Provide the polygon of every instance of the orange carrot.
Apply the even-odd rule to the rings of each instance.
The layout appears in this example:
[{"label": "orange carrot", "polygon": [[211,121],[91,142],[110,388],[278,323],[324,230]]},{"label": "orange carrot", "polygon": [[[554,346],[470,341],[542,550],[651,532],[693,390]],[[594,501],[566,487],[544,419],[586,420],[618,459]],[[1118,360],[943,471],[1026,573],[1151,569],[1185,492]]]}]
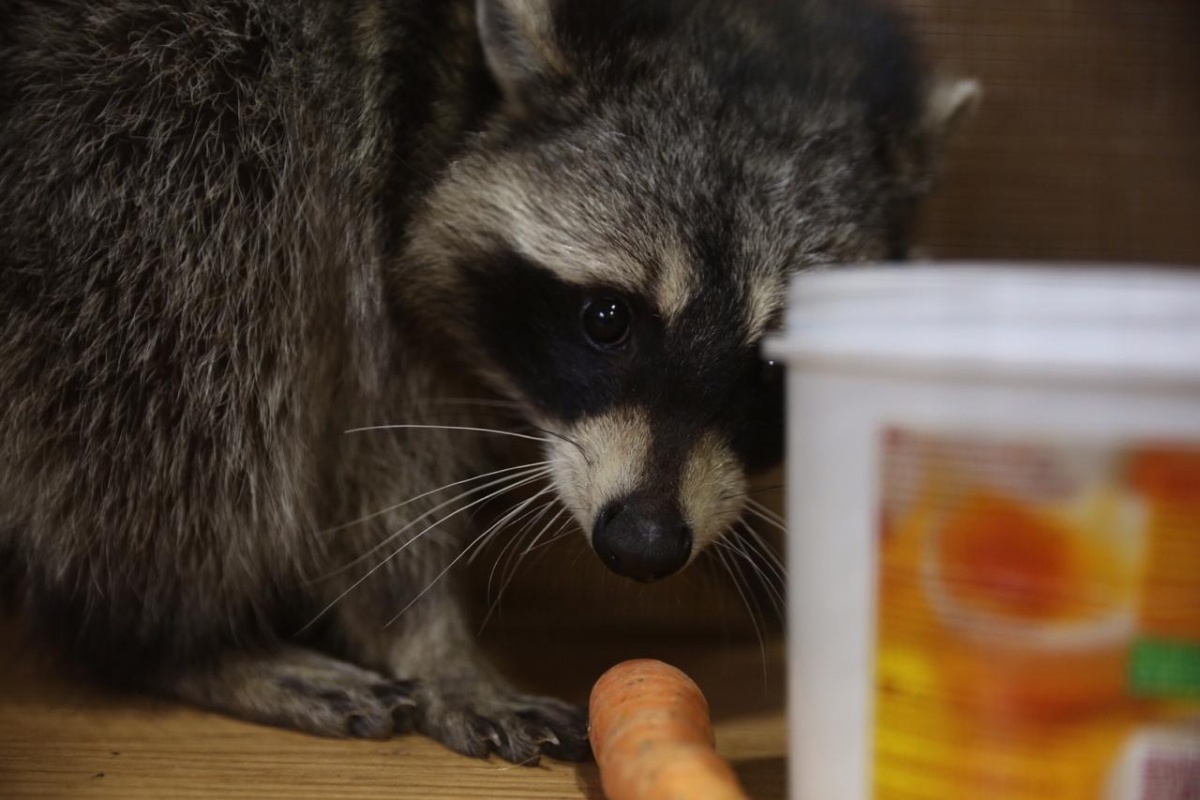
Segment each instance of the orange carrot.
[{"label": "orange carrot", "polygon": [[635,660],[622,663],[605,673],[595,684],[590,698],[590,740],[600,771],[602,785],[608,800],[748,800],[729,764],[716,753],[707,702],[697,685],[682,671],[656,660]]}]

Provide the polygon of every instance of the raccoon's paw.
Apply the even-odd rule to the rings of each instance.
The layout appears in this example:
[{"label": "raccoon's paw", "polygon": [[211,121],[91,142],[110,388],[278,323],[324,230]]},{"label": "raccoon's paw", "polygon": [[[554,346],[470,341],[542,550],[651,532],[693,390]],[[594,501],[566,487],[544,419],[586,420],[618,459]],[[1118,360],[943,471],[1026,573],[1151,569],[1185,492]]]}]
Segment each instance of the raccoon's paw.
[{"label": "raccoon's paw", "polygon": [[417,701],[414,683],[388,679],[381,675],[309,650],[290,648],[270,655],[230,657],[214,671],[181,677],[169,687],[174,694],[193,703],[247,720],[330,737],[385,739],[396,733],[405,733],[415,729]]},{"label": "raccoon's paw", "polygon": [[552,698],[523,695],[501,690],[426,683],[418,687],[417,730],[459,753],[478,758],[486,758],[493,752],[510,763],[526,766],[537,765],[542,755],[565,761],[582,761],[591,757],[586,710]]}]

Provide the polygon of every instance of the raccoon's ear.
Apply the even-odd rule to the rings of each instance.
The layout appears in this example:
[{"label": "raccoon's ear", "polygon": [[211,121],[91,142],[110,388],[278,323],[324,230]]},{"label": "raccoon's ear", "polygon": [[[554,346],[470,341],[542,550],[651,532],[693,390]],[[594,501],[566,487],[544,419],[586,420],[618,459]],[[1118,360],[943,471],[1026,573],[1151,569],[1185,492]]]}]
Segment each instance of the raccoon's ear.
[{"label": "raccoon's ear", "polygon": [[982,86],[977,80],[940,75],[934,79],[926,91],[923,121],[924,134],[938,150],[943,148],[964,121],[972,115],[982,100]]},{"label": "raccoon's ear", "polygon": [[554,19],[554,8],[559,0],[476,0],[477,18],[481,42],[490,70],[507,98],[518,103],[525,99],[530,86],[541,79],[566,72],[565,58],[556,37]]},{"label": "raccoon's ear", "polygon": [[920,116],[915,130],[905,143],[899,143],[894,153],[898,178],[911,194],[923,195],[930,189],[940,169],[943,153],[964,121],[974,113],[982,99],[982,87],[977,80],[939,75],[931,80],[924,91]]}]

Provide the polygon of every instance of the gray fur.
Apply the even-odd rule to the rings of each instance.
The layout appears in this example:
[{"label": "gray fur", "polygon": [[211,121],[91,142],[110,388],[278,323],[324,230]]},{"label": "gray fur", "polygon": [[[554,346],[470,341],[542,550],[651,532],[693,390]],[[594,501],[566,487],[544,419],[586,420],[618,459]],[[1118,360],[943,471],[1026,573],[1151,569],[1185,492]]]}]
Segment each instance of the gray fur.
[{"label": "gray fur", "polygon": [[[438,494],[348,526],[396,503],[480,473],[490,460],[478,435],[410,429],[346,436],[348,429],[391,423],[445,425],[435,398],[505,394],[524,402],[526,418],[558,432],[570,430],[489,355],[472,314],[470,260],[502,248],[535,255],[570,281],[610,280],[654,298],[670,283],[681,306],[707,291],[708,273],[695,268],[697,231],[714,224],[730,230],[726,253],[747,324],[737,334],[754,343],[778,309],[785,277],[799,268],[885,254],[892,218],[923,189],[940,136],[919,113],[876,131],[857,86],[860,56],[832,44],[807,95],[788,83],[726,85],[744,51],[765,62],[796,58],[771,24],[775,1],[660,3],[684,22],[674,35],[634,44],[623,72],[597,43],[549,26],[562,0],[481,0],[485,56],[471,0],[237,0],[0,2],[0,558],[0,574],[34,632],[88,670],[240,716],[330,735],[380,736],[415,728],[462,752],[526,761],[541,753],[578,758],[587,751],[582,715],[556,701],[517,694],[476,655],[450,579],[434,582],[467,543],[465,514],[407,546],[418,517],[449,496]],[[802,13],[817,21],[828,9],[815,0]],[[613,15],[640,14],[621,1]]]}]

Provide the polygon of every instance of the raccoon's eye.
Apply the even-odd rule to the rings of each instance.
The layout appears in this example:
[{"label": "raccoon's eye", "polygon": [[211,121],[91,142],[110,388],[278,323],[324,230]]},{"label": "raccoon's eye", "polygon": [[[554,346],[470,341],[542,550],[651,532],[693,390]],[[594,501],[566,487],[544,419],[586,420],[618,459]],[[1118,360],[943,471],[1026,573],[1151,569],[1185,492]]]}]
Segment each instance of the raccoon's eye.
[{"label": "raccoon's eye", "polygon": [[591,300],[585,306],[582,317],[582,324],[585,334],[593,344],[605,348],[615,348],[627,340],[632,324],[632,314],[628,304],[622,300],[611,297],[604,297]]}]

